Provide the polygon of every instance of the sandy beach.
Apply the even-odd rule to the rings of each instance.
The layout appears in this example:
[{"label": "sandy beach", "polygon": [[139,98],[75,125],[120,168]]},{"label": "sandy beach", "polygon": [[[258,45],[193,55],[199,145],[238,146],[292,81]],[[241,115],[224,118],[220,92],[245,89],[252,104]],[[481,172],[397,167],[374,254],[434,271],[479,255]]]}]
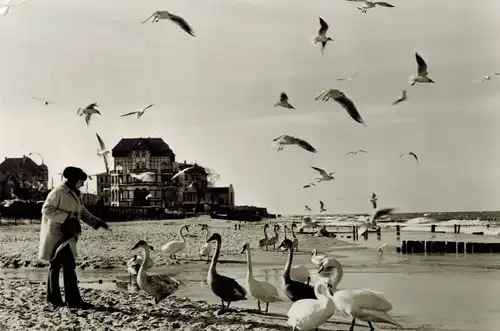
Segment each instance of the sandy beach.
[{"label": "sandy beach", "polygon": [[[245,255],[240,254],[243,243],[248,242],[255,247],[262,234],[262,224],[243,224],[240,231],[224,221],[208,221],[204,219],[190,219],[183,221],[148,221],[110,224],[112,231],[95,231],[85,226],[79,244],[78,273],[83,297],[97,306],[95,310],[82,311],[52,307],[44,302],[46,264],[36,260],[38,245],[38,224],[5,226],[0,229],[0,280],[2,284],[0,314],[6,330],[152,330],[291,330],[286,324],[286,314],[291,304],[283,295],[284,301],[270,305],[270,313],[265,315],[255,312],[256,302],[253,298],[234,303],[234,310],[220,314],[219,300],[206,286],[207,263],[199,259],[199,248],[204,243],[205,235],[198,223],[209,223],[210,231],[222,234],[222,252],[217,272],[234,278],[243,286],[246,273]],[[404,326],[404,330],[458,330],[495,331],[500,318],[500,304],[496,299],[500,294],[500,258],[494,255],[408,256],[398,254],[394,251],[398,241],[393,232],[386,232],[379,238],[371,234],[368,239],[355,242],[341,233],[335,239],[299,234],[300,250],[294,257],[294,265],[303,264],[309,268],[313,284],[319,277],[309,259],[311,250],[316,247],[320,253],[335,256],[343,264],[345,272],[340,288],[368,288],[383,292],[394,305],[391,314]],[[144,239],[157,250],[152,257],[156,264],[148,273],[169,273],[181,282],[181,287],[173,296],[156,305],[151,298],[129,283],[125,262],[135,253],[129,250],[140,239]],[[274,283],[281,291],[281,278],[287,255],[280,252],[253,250],[254,277]],[[190,223],[187,249],[181,254],[179,263],[171,262],[159,248],[175,237],[178,227],[184,223]],[[337,312],[321,330],[348,330],[350,320]],[[384,241],[391,246],[382,257],[374,248]],[[377,330],[399,330],[394,327],[378,323]],[[359,330],[368,330],[367,325],[358,320]]]}]

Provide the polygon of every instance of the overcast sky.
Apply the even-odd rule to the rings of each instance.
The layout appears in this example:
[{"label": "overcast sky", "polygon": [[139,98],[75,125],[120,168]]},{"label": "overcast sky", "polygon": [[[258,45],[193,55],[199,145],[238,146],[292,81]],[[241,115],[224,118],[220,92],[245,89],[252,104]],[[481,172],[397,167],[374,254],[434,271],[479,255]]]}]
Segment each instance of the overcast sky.
[{"label": "overcast sky", "polygon": [[[14,157],[31,152],[41,152],[53,176],[67,165],[81,166],[88,174],[104,171],[103,163],[96,155],[97,144],[95,133],[99,133],[111,150],[122,137],[161,137],[176,153],[178,161],[196,162],[217,170],[221,176],[220,185],[234,184],[236,203],[266,206],[271,213],[302,213],[306,204],[318,210],[320,198],[330,212],[368,212],[371,193],[376,191],[381,206],[397,207],[401,211],[498,210],[500,202],[500,75],[483,84],[472,84],[476,79],[500,69],[500,2],[493,0],[468,1],[462,0],[394,0],[395,8],[374,7],[365,15],[356,9],[359,3],[336,0],[275,0],[271,1],[213,0],[170,1],[156,0],[31,0],[13,7],[0,21],[0,102],[0,156]],[[314,97],[324,88],[339,88],[356,103],[368,127],[355,123],[337,103],[315,101]],[[197,36],[193,38],[169,21],[139,24],[156,9],[163,9],[182,16],[193,26]],[[308,140],[318,151],[315,155],[292,145],[278,153],[271,140],[284,133]],[[430,76],[437,84],[421,84],[409,89],[406,79],[416,70],[415,51],[427,61]],[[312,41],[319,27],[318,16],[322,16],[330,25],[329,35],[335,40],[327,45],[324,56]],[[317,166],[336,173],[335,180],[307,190],[297,190],[318,175],[310,166]],[[99,102],[102,116],[94,116],[88,127],[75,110],[95,101]],[[120,114],[138,109],[150,103],[156,103],[139,121],[133,117],[119,118]],[[297,110],[272,107],[284,90]],[[396,106],[390,104],[408,87],[408,100]],[[414,151],[420,157],[420,165],[410,157],[399,158],[400,153]],[[31,97],[46,98],[62,106],[46,106]],[[345,152],[363,148],[369,153],[345,157]],[[351,81],[336,81],[357,71],[360,75]]]}]

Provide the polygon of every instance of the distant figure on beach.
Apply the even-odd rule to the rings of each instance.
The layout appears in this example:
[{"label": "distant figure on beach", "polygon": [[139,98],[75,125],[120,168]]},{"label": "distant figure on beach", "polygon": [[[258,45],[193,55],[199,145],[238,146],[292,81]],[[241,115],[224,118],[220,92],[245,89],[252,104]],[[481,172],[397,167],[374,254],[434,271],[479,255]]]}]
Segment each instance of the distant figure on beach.
[{"label": "distant figure on beach", "polygon": [[[83,203],[79,190],[87,179],[87,175],[82,169],[74,167],[67,167],[63,172],[65,182],[51,191],[48,195],[42,207],[42,216],[40,232],[39,259],[50,261],[47,283],[46,297],[47,301],[57,306],[67,306],[71,308],[89,308],[93,306],[83,301],[78,290],[75,258],[77,257],[76,244],[81,231],[80,219],[95,229],[101,228],[108,229],[108,224],[88,212]],[[66,303],[63,303],[59,285],[59,276],[61,268],[63,269],[65,299]]]}]

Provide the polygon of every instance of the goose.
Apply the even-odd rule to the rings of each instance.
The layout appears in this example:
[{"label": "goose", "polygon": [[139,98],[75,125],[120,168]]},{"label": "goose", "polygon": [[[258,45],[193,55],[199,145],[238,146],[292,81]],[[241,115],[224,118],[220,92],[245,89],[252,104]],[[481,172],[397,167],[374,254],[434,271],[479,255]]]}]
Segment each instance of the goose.
[{"label": "goose", "polygon": [[[137,255],[134,255],[132,258],[127,261],[127,270],[129,274],[130,278],[130,283],[132,283],[132,275],[137,275],[138,272],[142,263],[143,258]],[[148,269],[152,267],[154,263],[152,259],[150,258],[147,263],[146,268]],[[150,249],[153,250],[152,246],[150,246]]]},{"label": "goose", "polygon": [[[221,299],[222,308],[229,308],[230,303],[236,301],[247,300],[246,296],[247,294],[246,290],[234,279],[217,273],[216,266],[220,252],[221,246],[221,235],[218,233],[213,233],[207,242],[216,241],[216,248],[211,261],[207,275],[207,282],[213,293]],[[227,307],[224,306],[224,302],[227,302]]]},{"label": "goose", "polygon": [[392,213],[395,209],[396,208],[375,208],[371,214],[370,217],[365,220],[362,225],[361,225],[359,234],[362,235],[366,234],[370,228],[374,229],[378,229],[377,220],[378,219],[382,217]]},{"label": "goose", "polygon": [[320,265],[321,261],[327,256],[323,254],[319,255],[318,254],[317,249],[313,249],[311,253],[311,257],[310,259],[313,264]]},{"label": "goose", "polygon": [[138,272],[137,279],[137,283],[139,287],[148,294],[154,297],[156,303],[176,292],[179,287],[179,282],[173,278],[166,275],[146,275],[147,263],[150,259],[149,255],[151,250],[155,250],[143,240],[139,240],[132,249],[143,248],[144,252],[144,257]]},{"label": "goose", "polygon": [[391,324],[399,327],[403,327],[387,313],[393,308],[392,304],[386,299],[382,293],[367,289],[336,289],[343,276],[343,268],[340,262],[333,258],[324,259],[318,269],[318,273],[326,269],[333,269],[337,271],[335,278],[332,282],[333,302],[336,308],[342,312],[350,316],[352,320],[350,331],[354,331],[355,320],[360,319],[368,323],[371,331],[375,330],[371,322],[379,322]]},{"label": "goose", "polygon": [[[293,280],[291,277],[291,266],[293,259],[293,245],[291,240],[286,239],[283,244],[288,250],[289,255],[286,263],[284,272],[283,277],[283,289],[286,295],[290,300],[294,302],[303,299],[315,299],[316,297],[313,287],[308,284],[299,281]],[[310,277],[308,277],[308,283],[310,282]]]},{"label": "goose", "polygon": [[291,231],[293,239],[292,238],[293,248],[298,252],[299,241],[294,232],[294,228],[295,228],[298,226],[293,222],[291,226]]},{"label": "goose", "polygon": [[274,250],[276,250],[276,248],[275,246],[278,241],[279,237],[278,230],[280,229],[280,225],[279,224],[275,224],[273,228],[275,233],[274,236],[267,239],[267,243],[266,244],[267,246],[271,246],[272,245]]},{"label": "goose", "polygon": [[261,302],[266,303],[266,307],[265,312],[268,312],[269,304],[274,302],[283,301],[279,296],[277,288],[273,285],[268,282],[256,280],[253,276],[250,247],[248,243],[243,244],[242,254],[246,251],[247,263],[246,288],[249,294],[257,300],[258,304],[258,309],[261,313]]},{"label": "goose", "polygon": [[189,226],[186,224],[180,226],[178,232],[178,236],[182,239],[180,240],[173,240],[164,245],[161,249],[164,252],[169,255],[170,258],[177,259],[176,254],[180,252],[186,248],[187,244],[182,232],[184,229],[189,232]]},{"label": "goose", "polygon": [[333,297],[330,293],[329,288],[330,288],[329,279],[323,278],[316,282],[314,289],[315,295],[318,299],[304,299],[294,302],[287,313],[288,318],[287,323],[288,325],[292,326],[292,331],[297,330],[311,330],[313,329],[318,330],[319,326],[327,321],[335,312],[335,306],[333,301]]},{"label": "goose", "polygon": [[[200,250],[200,261],[204,255],[205,256],[207,257],[207,262],[209,259],[209,255],[212,250],[212,247],[210,243],[209,242],[205,242],[202,246]],[[206,232],[205,240],[207,240],[209,236],[209,231],[207,226],[205,225],[203,225],[202,230],[205,230]]]},{"label": "goose", "polygon": [[260,248],[263,250],[265,245],[266,249],[267,251],[268,249],[267,241],[268,239],[267,233],[266,231],[269,226],[268,224],[265,224],[263,230],[264,228],[264,237],[260,239],[258,243]]}]

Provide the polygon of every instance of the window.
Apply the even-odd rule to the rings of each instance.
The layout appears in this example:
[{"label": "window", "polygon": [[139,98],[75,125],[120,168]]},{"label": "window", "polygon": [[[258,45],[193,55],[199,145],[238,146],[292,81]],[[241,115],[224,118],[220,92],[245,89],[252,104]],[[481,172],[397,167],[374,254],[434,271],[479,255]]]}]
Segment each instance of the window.
[{"label": "window", "polygon": [[104,181],[105,177],[100,177],[100,182],[101,184],[105,182]]}]

